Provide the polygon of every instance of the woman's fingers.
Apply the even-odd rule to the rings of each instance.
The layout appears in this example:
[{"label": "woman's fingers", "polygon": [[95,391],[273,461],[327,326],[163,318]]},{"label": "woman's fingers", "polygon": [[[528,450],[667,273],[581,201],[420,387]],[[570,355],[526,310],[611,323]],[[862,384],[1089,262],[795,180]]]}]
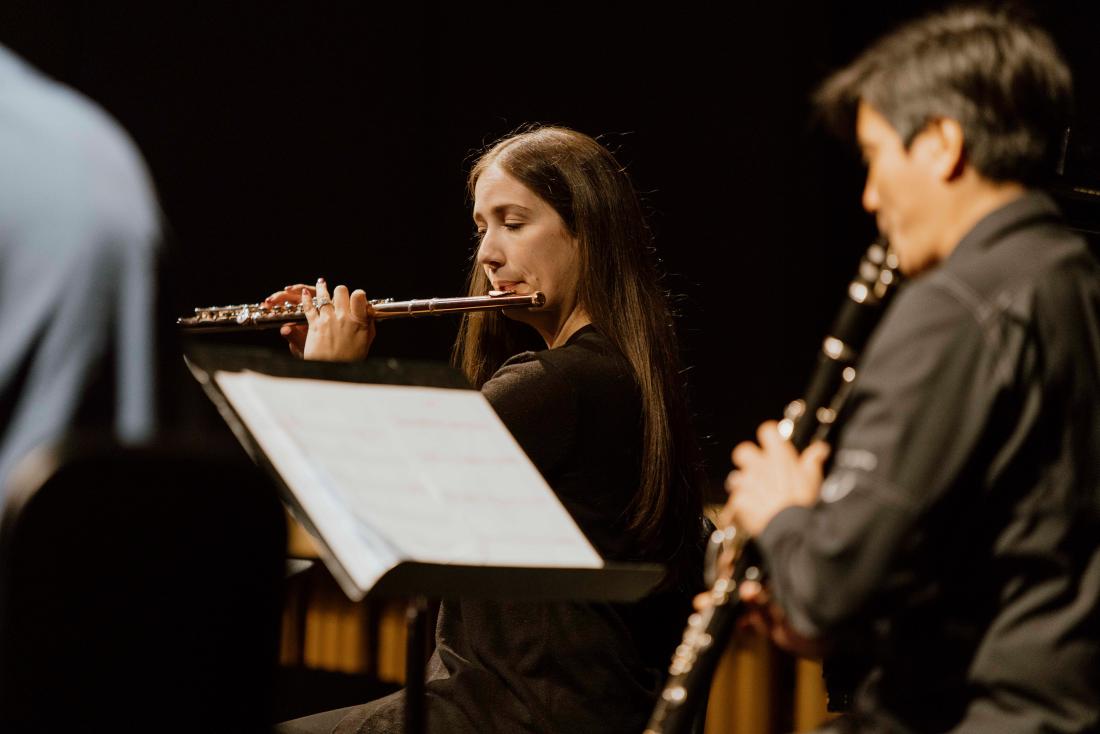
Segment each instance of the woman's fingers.
[{"label": "woman's fingers", "polygon": [[339,318],[345,318],[350,312],[350,299],[349,292],[346,286],[339,285],[334,288],[332,299],[332,303],[335,311],[335,315]]},{"label": "woman's fingers", "polygon": [[291,352],[294,356],[303,357],[305,344],[308,332],[308,326],[299,323],[297,324],[284,324],[280,329],[280,335],[286,339]]},{"label": "woman's fingers", "polygon": [[324,279],[317,279],[316,296],[312,303],[303,305],[309,326],[303,346],[304,358],[335,361],[355,361],[363,359],[367,356],[375,331],[370,309],[363,291],[358,291],[352,296],[346,286],[340,284],[334,288],[331,295]]},{"label": "woman's fingers", "polygon": [[310,326],[315,324],[319,316],[317,307],[315,306],[313,298],[308,289],[304,288],[300,290],[300,302],[302,310]]},{"label": "woman's fingers", "polygon": [[[285,286],[282,290],[273,293],[264,299],[264,305],[269,308],[286,304],[300,304],[301,310],[309,324],[316,323],[320,313],[315,304],[314,299],[318,294],[317,286],[298,283]],[[284,324],[280,329],[280,334],[288,343],[289,349],[295,356],[303,357],[309,328],[308,324]],[[318,283],[323,284],[323,279],[319,279]]]},{"label": "woman's fingers", "polygon": [[294,284],[286,286],[281,290],[275,292],[265,298],[263,303],[267,306],[281,305],[284,303],[297,303],[300,298],[301,291],[304,289],[309,290],[311,298],[314,294],[315,290],[314,286],[302,284]]},{"label": "woman's fingers", "polygon": [[372,314],[373,311],[363,290],[357,289],[350,295],[350,313],[353,319],[360,322],[366,322],[368,318],[368,314]]},{"label": "woman's fingers", "polygon": [[332,302],[331,296],[328,290],[326,281],[322,278],[318,278],[316,286],[316,292],[315,297],[318,303],[317,306],[319,310]]}]

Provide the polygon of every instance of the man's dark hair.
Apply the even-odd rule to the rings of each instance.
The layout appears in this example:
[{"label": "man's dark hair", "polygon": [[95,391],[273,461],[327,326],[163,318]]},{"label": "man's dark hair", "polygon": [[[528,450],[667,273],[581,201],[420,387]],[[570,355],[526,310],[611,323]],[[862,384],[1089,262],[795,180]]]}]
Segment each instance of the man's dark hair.
[{"label": "man's dark hair", "polygon": [[827,79],[816,93],[816,104],[832,127],[847,137],[852,135],[859,101],[866,102],[889,121],[906,146],[935,118],[952,118],[963,127],[966,161],[987,179],[1035,184],[1054,173],[1072,106],[1072,76],[1050,36],[1038,27],[1000,12],[977,8],[957,8],[912,21],[878,40],[853,62]]}]

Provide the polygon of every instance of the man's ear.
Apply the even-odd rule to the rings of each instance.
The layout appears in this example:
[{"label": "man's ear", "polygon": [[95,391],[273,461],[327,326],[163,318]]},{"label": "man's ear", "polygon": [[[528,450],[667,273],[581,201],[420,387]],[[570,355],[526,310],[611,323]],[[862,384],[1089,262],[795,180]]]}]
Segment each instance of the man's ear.
[{"label": "man's ear", "polygon": [[911,153],[920,156],[930,167],[933,173],[942,181],[950,181],[962,175],[965,159],[964,133],[960,123],[954,119],[941,116],[930,121],[914,140],[911,146]]}]

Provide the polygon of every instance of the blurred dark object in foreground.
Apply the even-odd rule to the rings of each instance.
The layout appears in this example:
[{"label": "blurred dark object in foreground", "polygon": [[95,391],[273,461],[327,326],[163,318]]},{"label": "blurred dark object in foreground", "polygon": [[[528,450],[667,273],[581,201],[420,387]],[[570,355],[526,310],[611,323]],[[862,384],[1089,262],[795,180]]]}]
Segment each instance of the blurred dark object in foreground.
[{"label": "blurred dark object in foreground", "polygon": [[224,457],[189,448],[160,446],[146,449],[124,449],[87,440],[32,454],[11,476],[0,534],[0,729],[7,731],[261,731],[270,730],[284,569],[285,519],[272,484],[241,455]]}]

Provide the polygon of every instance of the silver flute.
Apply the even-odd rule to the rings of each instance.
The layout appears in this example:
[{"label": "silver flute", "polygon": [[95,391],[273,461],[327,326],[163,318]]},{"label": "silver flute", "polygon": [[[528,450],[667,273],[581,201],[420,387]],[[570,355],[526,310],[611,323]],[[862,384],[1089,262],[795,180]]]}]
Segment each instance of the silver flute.
[{"label": "silver flute", "polygon": [[[306,315],[300,303],[284,303],[280,305],[268,306],[258,303],[196,308],[193,315],[179,318],[176,323],[184,332],[203,333],[254,330],[279,327],[284,324],[306,322]],[[517,308],[536,308],[545,305],[545,295],[540,291],[523,295],[508,291],[491,291],[484,296],[418,299],[401,301],[387,299],[370,301],[376,319],[384,319]],[[314,305],[319,306],[325,303],[314,297]]]}]

